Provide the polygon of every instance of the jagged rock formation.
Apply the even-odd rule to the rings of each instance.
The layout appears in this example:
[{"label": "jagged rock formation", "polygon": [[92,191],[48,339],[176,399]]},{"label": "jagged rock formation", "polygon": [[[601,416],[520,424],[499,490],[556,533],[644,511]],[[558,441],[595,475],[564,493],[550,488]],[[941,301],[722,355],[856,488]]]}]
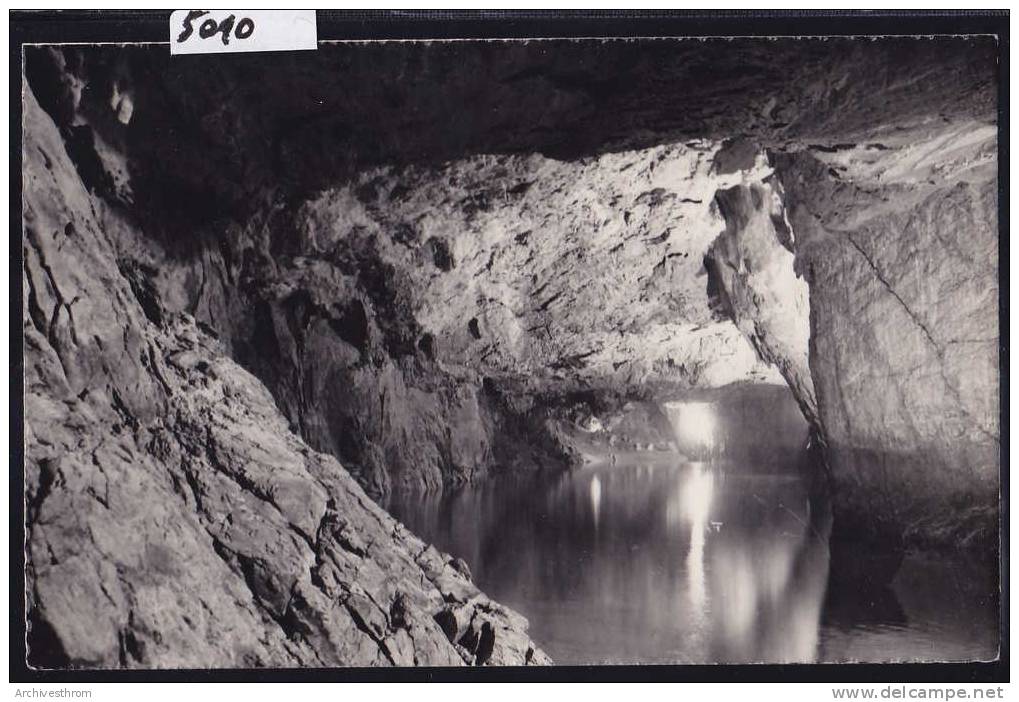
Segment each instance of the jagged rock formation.
[{"label": "jagged rock formation", "polygon": [[[774,359],[824,442],[832,474],[840,538],[962,547],[985,558],[997,550],[999,469],[998,285],[996,128],[986,121],[941,121],[865,143],[770,155],[775,165],[755,183],[720,192],[716,199],[726,219],[727,229],[712,248],[712,267],[731,315],[765,358]],[[809,308],[810,334],[802,328]]]},{"label": "jagged rock formation", "polygon": [[655,381],[687,385],[719,385],[769,374],[730,325],[711,319],[702,259],[722,223],[709,202],[726,177],[710,172],[716,143],[694,143],[615,153],[568,163],[535,156],[483,156],[457,161],[443,167],[370,170],[342,189],[324,191],[299,211],[296,247],[308,258],[340,257],[353,239],[375,241],[382,267],[396,271],[430,353],[441,364],[479,368],[488,376],[530,377],[562,384],[637,386]]},{"label": "jagged rock formation", "polygon": [[890,145],[886,154],[862,147],[812,155],[783,156],[777,160],[793,230],[797,233],[797,265],[810,284],[811,334],[810,362],[844,525],[854,531],[900,532],[909,543],[956,544],[979,554],[997,548],[1000,455],[999,392],[998,258],[996,128],[989,123],[948,124],[925,141],[918,134]]},{"label": "jagged rock formation", "polygon": [[[778,369],[791,389],[805,417],[819,427],[817,402],[809,367],[810,315],[808,284],[795,272],[794,261],[795,240],[785,214],[781,187],[768,167],[766,158],[752,152],[754,160],[746,165],[746,182],[717,192],[715,201],[726,223],[725,229],[714,242],[705,262],[714,283],[720,307],[752,343],[760,356]],[[725,156],[730,150],[724,151],[716,163],[726,163]]]},{"label": "jagged rock formation", "polygon": [[143,46],[27,50],[25,295],[30,585],[36,648],[44,662],[83,665],[325,665],[358,663],[543,662],[516,615],[486,600],[452,564],[401,530],[360,491],[379,498],[395,487],[439,487],[502,470],[562,468],[578,456],[555,428],[578,402],[667,400],[673,392],[742,381],[787,382],[828,453],[839,520],[850,532],[922,543],[991,545],[996,534],[998,474],[997,278],[993,41],[980,39],[797,40],[334,45],[303,56],[173,57]]},{"label": "jagged rock formation", "polygon": [[118,261],[114,232],[123,222],[80,183],[55,127],[26,92],[25,191],[26,493],[30,664],[46,667],[149,667],[522,664],[548,662],[526,635],[526,620],[480,594],[461,565],[418,540],[373,503],[333,457],[316,453],[290,431],[264,386],[225,355],[222,345],[189,315],[169,313],[135,268]]},{"label": "jagged rock formation", "polygon": [[[230,354],[265,382],[292,425],[314,448],[335,454],[373,496],[383,496],[395,486],[436,488],[504,469],[562,468],[576,458],[547,427],[564,395],[579,388],[629,389],[711,387],[739,381],[781,382],[734,327],[710,309],[702,260],[723,222],[711,205],[712,194],[742,177],[712,169],[717,143],[699,140],[565,163],[540,156],[478,156],[443,165],[366,169],[342,184],[296,202],[277,192],[249,219],[194,223],[173,212],[155,222],[151,213],[163,211],[146,196],[151,140],[134,136],[159,127],[166,96],[143,89],[116,88],[117,101],[100,97],[140,67],[101,52],[40,54],[28,64],[68,142],[87,144],[75,152],[79,173],[111,201],[123,205],[148,237],[141,247],[130,237],[122,245],[135,273],[169,311],[188,313],[218,332]],[[128,125],[120,118],[124,95],[134,95]],[[166,189],[175,177],[160,171]],[[130,179],[118,164],[132,163]],[[152,58],[145,52],[137,60],[142,67]],[[174,159],[189,158],[186,144]],[[533,449],[519,457],[521,443]]]}]

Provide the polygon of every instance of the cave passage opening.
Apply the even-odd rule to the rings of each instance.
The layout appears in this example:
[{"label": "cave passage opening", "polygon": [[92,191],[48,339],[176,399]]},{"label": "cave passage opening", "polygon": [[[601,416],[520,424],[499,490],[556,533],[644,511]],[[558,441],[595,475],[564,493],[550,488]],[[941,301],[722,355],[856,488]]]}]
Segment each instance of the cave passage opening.
[{"label": "cave passage opening", "polygon": [[962,583],[951,575],[964,565],[950,558],[908,557],[893,564],[900,574],[891,586],[885,579],[883,556],[829,549],[830,509],[826,487],[817,483],[824,463],[798,405],[785,385],[752,384],[686,394],[682,399],[629,401],[593,413],[588,405],[574,407],[569,432],[582,459],[571,470],[503,474],[438,491],[396,490],[383,501],[388,511],[422,538],[465,563],[477,585],[528,618],[532,635],[558,664],[643,663],[792,662],[915,659],[936,655],[961,660],[988,655],[995,647],[993,613],[977,595],[993,573],[971,571],[972,580]]},{"label": "cave passage opening", "polygon": [[562,429],[580,458],[568,471],[506,475],[440,492],[394,492],[386,501],[387,509],[416,533],[467,563],[477,584],[530,619],[532,634],[559,663],[632,662],[811,661],[817,655],[820,615],[828,571],[826,536],[812,504],[810,458],[804,450],[808,427],[786,387],[760,384],[703,391],[668,400],[630,400],[595,411],[586,403],[574,404]]}]

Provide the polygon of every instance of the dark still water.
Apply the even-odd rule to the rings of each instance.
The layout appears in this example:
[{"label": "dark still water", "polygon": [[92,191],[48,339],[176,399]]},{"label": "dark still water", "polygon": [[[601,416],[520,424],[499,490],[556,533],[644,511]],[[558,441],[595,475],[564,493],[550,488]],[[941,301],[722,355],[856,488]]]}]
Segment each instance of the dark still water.
[{"label": "dark still water", "polygon": [[[761,399],[729,395],[661,409],[675,427],[680,449],[699,443],[697,462],[667,451],[628,455],[561,474],[496,479],[443,494],[395,494],[389,511],[425,540],[468,562],[480,589],[529,618],[531,635],[559,664],[939,660],[986,660],[996,657],[996,611],[988,596],[994,580],[957,564],[912,558],[904,563],[892,586],[873,593],[853,587],[830,588],[828,543],[813,528],[800,448],[806,432],[786,393],[762,398],[777,410],[761,414]],[[732,427],[739,427],[756,449],[741,444]]]}]

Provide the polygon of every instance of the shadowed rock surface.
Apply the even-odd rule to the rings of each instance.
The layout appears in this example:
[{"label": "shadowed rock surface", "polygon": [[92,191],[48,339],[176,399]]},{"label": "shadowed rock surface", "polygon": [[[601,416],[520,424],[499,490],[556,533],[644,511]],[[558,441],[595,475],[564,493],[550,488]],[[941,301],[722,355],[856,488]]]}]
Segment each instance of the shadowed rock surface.
[{"label": "shadowed rock surface", "polygon": [[315,452],[290,431],[264,386],[225,355],[222,345],[188,314],[168,314],[118,265],[114,237],[129,235],[118,216],[89,194],[77,179],[56,129],[27,92],[25,159],[25,305],[29,648],[29,662],[40,667],[146,667],[527,664],[548,661],[526,635],[526,619],[484,597],[449,557],[422,543],[371,501],[335,458]]}]

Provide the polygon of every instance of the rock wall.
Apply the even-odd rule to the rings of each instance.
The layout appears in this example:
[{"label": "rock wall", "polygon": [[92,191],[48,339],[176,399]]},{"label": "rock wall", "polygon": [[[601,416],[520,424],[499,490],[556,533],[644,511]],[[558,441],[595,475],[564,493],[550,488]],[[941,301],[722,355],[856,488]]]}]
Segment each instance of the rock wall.
[{"label": "rock wall", "polygon": [[[714,201],[725,222],[725,228],[712,245],[706,260],[718,306],[751,342],[761,357],[778,369],[791,389],[806,419],[816,427],[820,426],[817,403],[809,365],[810,311],[808,286],[794,267],[795,238],[786,215],[781,184],[776,180],[765,155],[750,150],[753,161],[744,163],[742,183],[716,192]],[[715,163],[736,168],[733,158],[725,159],[725,153],[732,154],[739,146],[732,143]]]},{"label": "rock wall", "polygon": [[[49,374],[37,394],[58,404],[79,384],[117,369],[117,402],[144,426],[176,412],[154,370],[141,330],[193,317],[199,337],[264,382],[290,430],[340,461],[374,498],[397,486],[433,487],[475,478],[495,469],[566,465],[573,457],[548,428],[551,415],[578,390],[664,395],[675,389],[784,378],[827,445],[841,521],[853,534],[903,537],[914,543],[989,543],[997,505],[997,312],[994,167],[994,40],[893,38],[886,40],[406,43],[328,46],[306,56],[173,57],[145,47],[30,49],[25,74],[69,156],[66,177],[82,182],[102,243],[105,274],[82,284],[121,293],[47,293],[46,270],[27,247],[26,318],[43,334],[27,347],[26,361]],[[46,231],[53,241],[73,242],[82,224],[67,218]],[[133,309],[131,319],[111,321],[92,308]]]},{"label": "rock wall", "polygon": [[970,123],[945,127],[927,140],[915,137],[883,150],[858,146],[834,153],[782,155],[775,160],[796,238],[797,266],[809,283],[811,316],[810,364],[836,489],[835,494],[844,527],[857,537],[873,533],[900,535],[909,543],[949,545],[986,556],[997,552],[1000,455],[999,396],[998,252],[996,130],[992,124]]},{"label": "rock wall", "polygon": [[996,131],[992,123],[944,121],[876,142],[769,154],[773,170],[758,171],[755,179],[715,195],[727,227],[713,247],[708,265],[719,286],[722,305],[763,356],[777,363],[824,445],[835,499],[836,537],[849,542],[871,542],[892,549],[902,545],[958,548],[988,559],[997,550],[1000,452],[999,437],[999,362]]},{"label": "rock wall", "polygon": [[[99,51],[40,53],[29,64],[29,74],[61,130],[82,180],[135,225],[117,242],[132,279],[169,313],[186,312],[217,333],[229,354],[266,384],[293,428],[314,448],[337,456],[374,498],[396,487],[434,489],[500,470],[562,469],[576,457],[547,427],[568,393],[582,388],[645,393],[650,388],[681,389],[747,381],[781,382],[736,329],[709,307],[703,258],[723,222],[711,206],[711,195],[733,178],[712,168],[718,143],[701,140],[564,162],[538,155],[473,156],[441,165],[368,168],[303,200],[286,192],[283,178],[274,193],[253,194],[252,214],[236,212],[201,223],[151,206],[145,194],[156,117],[151,111],[167,97],[129,86],[128,74],[148,64],[143,53],[133,62]],[[518,455],[521,437],[531,450],[523,461]],[[175,159],[197,158],[185,146]],[[203,199],[216,198],[220,182]]]},{"label": "rock wall", "polygon": [[709,197],[728,177],[711,173],[714,144],[699,143],[608,155],[582,163],[564,163],[537,156],[474,157],[435,168],[385,168],[366,171],[341,188],[326,190],[288,214],[287,223],[260,221],[228,229],[219,246],[168,264],[166,251],[137,253],[161,299],[220,331],[237,359],[267,384],[293,425],[314,447],[340,457],[374,496],[396,487],[441,487],[506,467],[506,455],[516,452],[494,427],[509,424],[529,426],[533,445],[546,447],[526,469],[565,463],[571,459],[546,432],[547,410],[578,388],[624,389],[713,387],[734,382],[782,382],[734,327],[710,308],[703,259],[722,222]]},{"label": "rock wall", "polygon": [[479,593],[464,566],[421,542],[374,504],[334,458],[311,450],[287,425],[263,384],[225,355],[225,348],[190,315],[166,310],[147,276],[123,256],[133,227],[83,186],[55,125],[26,90],[24,108],[24,287],[27,574],[29,664],[41,667],[243,667],[278,666],[524,664],[547,662],[547,657],[526,637],[526,620]]},{"label": "rock wall", "polygon": [[528,377],[557,385],[640,386],[656,382],[680,386],[713,385],[771,376],[728,321],[716,319],[709,305],[703,257],[723,222],[711,208],[711,196],[728,178],[711,171],[716,143],[694,142],[564,162],[537,156],[479,156],[434,167],[369,170],[341,189],[328,190],[303,205],[297,216],[297,247],[306,258],[342,266],[354,241],[371,241],[383,269],[394,272],[420,336],[415,340],[440,366],[472,368],[494,378]]}]

